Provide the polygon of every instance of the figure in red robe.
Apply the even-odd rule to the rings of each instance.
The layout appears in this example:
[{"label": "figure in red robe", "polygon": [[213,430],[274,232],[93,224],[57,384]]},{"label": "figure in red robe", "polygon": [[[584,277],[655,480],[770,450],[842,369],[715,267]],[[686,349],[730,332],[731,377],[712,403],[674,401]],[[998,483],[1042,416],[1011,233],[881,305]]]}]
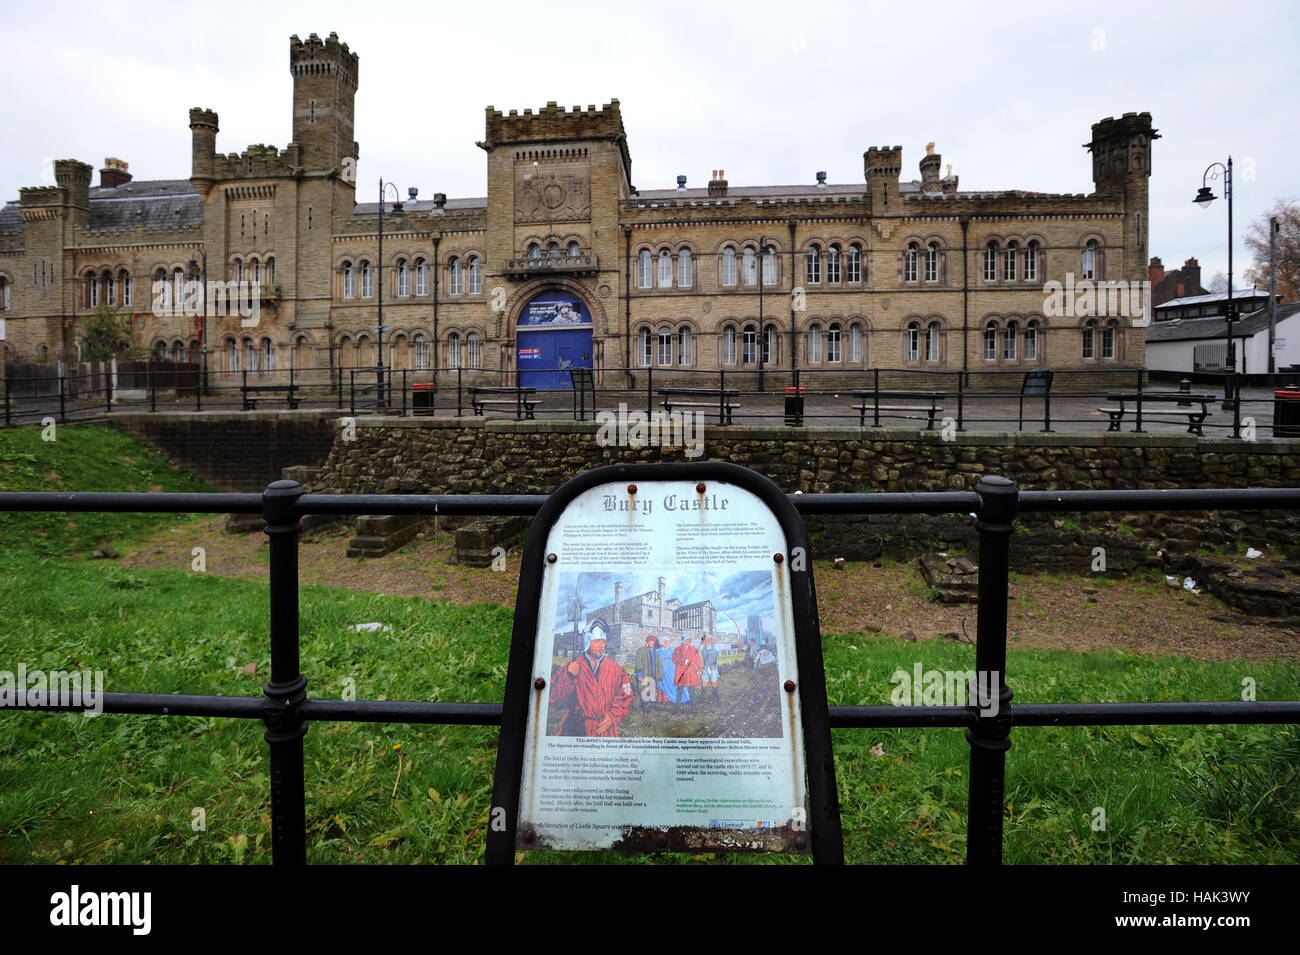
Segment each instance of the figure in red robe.
[{"label": "figure in red robe", "polygon": [[684,694],[687,701],[691,703],[693,711],[694,697],[687,688],[683,695],[682,688],[699,687],[701,683],[702,660],[699,651],[692,643],[690,635],[685,635],[680,644],[673,652],[673,662],[676,667],[675,682],[679,690],[679,702]]},{"label": "figure in red robe", "polygon": [[626,670],[614,660],[604,655],[605,643],[603,636],[592,635],[588,648],[579,657],[553,672],[549,699],[552,706],[564,707],[566,711],[561,720],[559,735],[617,737],[619,721],[628,713],[633,697],[632,679]]}]

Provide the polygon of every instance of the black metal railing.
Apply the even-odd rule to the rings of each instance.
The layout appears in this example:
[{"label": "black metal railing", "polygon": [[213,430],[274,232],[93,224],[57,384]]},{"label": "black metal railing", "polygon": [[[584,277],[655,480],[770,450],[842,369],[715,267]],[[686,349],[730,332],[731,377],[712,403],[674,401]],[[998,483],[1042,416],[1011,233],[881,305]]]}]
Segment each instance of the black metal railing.
[{"label": "black metal railing", "polygon": [[[1007,479],[986,476],[972,492],[885,494],[797,494],[789,497],[801,514],[975,514],[979,541],[979,589],[975,672],[997,674],[998,707],[988,713],[976,706],[831,706],[830,727],[965,727],[970,749],[967,863],[1001,863],[1006,750],[1010,747],[1012,726],[1250,723],[1300,723],[1300,702],[1137,702],[1058,704],[1013,703],[1006,671],[1009,541],[1020,513],[1236,510],[1293,510],[1300,506],[1300,489],[1213,489],[1102,491],[1020,491]],[[308,721],[328,721],[500,725],[502,705],[406,701],[343,701],[307,697],[308,681],[299,666],[298,553],[301,519],[307,515],[535,515],[546,499],[543,495],[307,495],[296,481],[276,481],[261,494],[0,493],[0,511],[219,513],[262,514],[270,540],[270,612],[271,678],[261,698],[109,692],[103,694],[103,712],[263,719],[270,753],[273,858],[276,863],[303,864],[306,859],[305,785],[302,741]],[[78,709],[41,700],[46,709]]]},{"label": "black metal railing", "polygon": [[[598,410],[632,409],[647,416],[669,412],[674,389],[704,392],[694,406],[711,421],[726,424],[856,427],[906,426],[952,434],[973,431],[1147,431],[1155,429],[1248,439],[1271,436],[1300,436],[1300,428],[1290,421],[1277,430],[1273,386],[1300,380],[1300,375],[1281,375],[1253,396],[1239,389],[1231,412],[1218,407],[1224,385],[1186,379],[1155,383],[1147,369],[1033,369],[964,371],[905,368],[781,369],[740,364],[713,370],[654,365],[593,369],[583,384]],[[3,422],[7,427],[53,416],[60,422],[118,411],[334,409],[351,414],[468,416],[482,410],[474,400],[476,389],[534,387],[537,417],[577,417],[570,384],[572,368],[522,370],[469,368],[462,365],[437,369],[341,366],[208,372],[205,387],[198,387],[198,371],[145,365],[115,376],[109,372],[8,377],[3,397]]]}]

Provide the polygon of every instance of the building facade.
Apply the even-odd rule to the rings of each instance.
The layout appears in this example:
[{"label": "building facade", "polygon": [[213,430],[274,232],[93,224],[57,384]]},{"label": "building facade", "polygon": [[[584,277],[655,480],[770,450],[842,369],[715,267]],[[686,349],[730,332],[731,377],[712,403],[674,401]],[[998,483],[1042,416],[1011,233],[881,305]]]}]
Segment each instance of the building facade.
[{"label": "building facade", "polygon": [[[867,148],[862,182],[732,188],[720,169],[704,187],[637,188],[618,100],[601,107],[485,112],[486,198],[411,197],[385,207],[380,260],[378,203],[358,200],[353,120],[359,57],[333,34],[324,39],[289,40],[294,81],[292,140],[284,150],[257,144],[236,155],[217,153],[218,113],[191,109],[192,165],[188,179],[134,182],[124,161],[108,159],[94,188],[89,165],[72,159],[55,162],[56,185],[26,188],[0,211],[0,298],[9,357],[39,360],[75,354],[79,325],[106,301],[131,317],[138,343],[167,358],[204,359],[213,375],[326,376],[330,369],[372,367],[380,360],[377,304],[383,294],[383,364],[425,374],[494,380],[517,370],[521,383],[568,388],[567,368],[589,366],[608,385],[653,366],[656,380],[688,379],[697,371],[817,371],[850,381],[872,368],[935,370],[1134,368],[1144,363],[1142,317],[1068,314],[1044,306],[1048,282],[1142,282],[1147,279],[1148,191],[1154,130],[1148,113],[1103,119],[1091,129],[1091,194],[963,191],[929,144],[917,179],[904,179],[901,146]],[[257,317],[185,315],[180,307],[158,315],[159,287],[179,303],[191,278],[257,284]]]}]

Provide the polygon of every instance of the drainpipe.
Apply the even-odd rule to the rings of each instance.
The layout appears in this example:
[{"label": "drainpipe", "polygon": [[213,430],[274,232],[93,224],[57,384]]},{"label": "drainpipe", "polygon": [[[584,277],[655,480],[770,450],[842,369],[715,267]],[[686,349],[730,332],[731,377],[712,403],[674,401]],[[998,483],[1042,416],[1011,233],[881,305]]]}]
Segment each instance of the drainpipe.
[{"label": "drainpipe", "polygon": [[435,233],[432,238],[433,246],[433,333],[434,337],[433,348],[433,383],[435,387],[435,393],[438,380],[440,340],[439,335],[439,306],[438,299],[440,264],[438,251],[441,238],[440,233]]},{"label": "drainpipe", "polygon": [[793,293],[797,277],[796,266],[796,241],[797,219],[791,218],[788,222],[790,237],[791,261],[790,271],[792,292],[791,296],[790,329],[791,333],[790,354],[790,359],[792,375],[792,384],[797,382],[797,337],[795,299]]},{"label": "drainpipe", "polygon": [[962,233],[963,290],[962,304],[963,308],[963,374],[966,384],[969,384],[968,373],[968,346],[969,342],[968,325],[968,300],[969,292],[968,269],[968,229],[972,216],[964,214],[959,217]]},{"label": "drainpipe", "polygon": [[625,367],[627,377],[628,387],[635,387],[635,381],[631,370],[630,341],[630,311],[631,265],[630,248],[632,232],[632,226],[624,226],[625,246]]}]

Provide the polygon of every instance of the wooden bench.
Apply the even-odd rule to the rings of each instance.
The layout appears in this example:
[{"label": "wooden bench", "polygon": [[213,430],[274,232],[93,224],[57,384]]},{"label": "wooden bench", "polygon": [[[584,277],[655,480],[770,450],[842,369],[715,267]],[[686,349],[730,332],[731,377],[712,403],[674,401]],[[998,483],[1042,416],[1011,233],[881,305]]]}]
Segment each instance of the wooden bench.
[{"label": "wooden bench", "polygon": [[[850,406],[859,412],[859,427],[865,427],[865,419],[868,412],[873,413],[873,426],[879,427],[880,412],[889,412],[888,417],[897,417],[920,420],[927,419],[927,430],[934,430],[935,416],[944,410],[938,402],[943,393],[935,392],[896,392],[856,391],[851,393],[863,403]],[[929,398],[930,405],[887,405],[878,403],[880,397],[889,398]]]},{"label": "wooden bench", "polygon": [[[1210,413],[1208,406],[1211,401],[1218,400],[1215,395],[1180,392],[1133,392],[1129,393],[1107,393],[1107,401],[1118,402],[1118,406],[1099,406],[1097,410],[1108,415],[1109,421],[1107,430],[1117,432],[1126,413],[1132,412],[1135,419],[1135,432],[1142,432],[1142,419],[1187,423],[1187,433],[1203,436],[1203,423]],[[1140,406],[1151,404],[1170,404],[1180,405],[1199,404],[1201,409],[1148,411]]]},{"label": "wooden bench", "polygon": [[[674,407],[681,408],[696,408],[711,409],[718,414],[720,426],[732,425],[732,412],[741,407],[740,403],[731,400],[739,395],[738,391],[730,389],[683,389],[659,389],[658,393],[665,411],[671,414]],[[704,398],[712,400],[680,400],[692,398]]]},{"label": "wooden bench", "polygon": [[[469,387],[469,391],[474,415],[481,417],[488,406],[505,406],[514,408],[516,420],[528,419],[535,420],[534,410],[542,401],[534,396],[537,389],[532,387]],[[512,397],[496,399],[483,396],[496,394],[513,396]]]},{"label": "wooden bench", "polygon": [[[294,396],[298,386],[290,385],[243,385],[241,389],[243,410],[256,410],[259,393],[285,393],[289,409],[297,409],[300,399]],[[250,398],[250,393],[254,394]]]}]

